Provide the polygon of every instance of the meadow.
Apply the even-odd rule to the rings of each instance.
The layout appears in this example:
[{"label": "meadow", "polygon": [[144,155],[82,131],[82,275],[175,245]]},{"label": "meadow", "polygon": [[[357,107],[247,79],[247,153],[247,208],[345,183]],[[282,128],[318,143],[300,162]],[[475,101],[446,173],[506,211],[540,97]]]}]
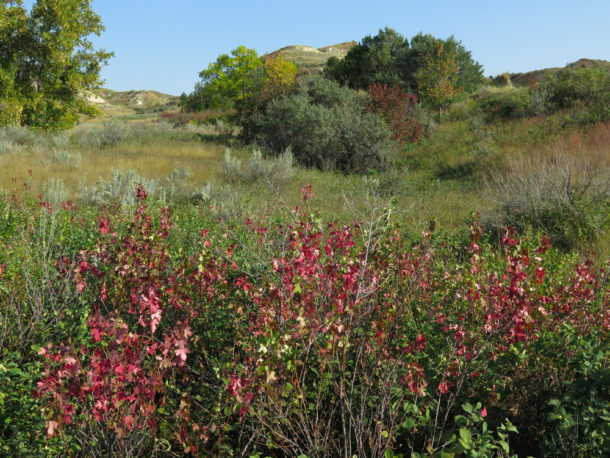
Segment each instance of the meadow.
[{"label": "meadow", "polygon": [[514,101],[522,89],[489,87],[450,106],[440,121],[428,117],[423,138],[394,150],[388,167],[356,174],[299,165],[289,150],[278,156],[243,143],[225,119],[203,124],[176,114],[128,116],[89,121],[60,134],[7,126],[0,131],[0,453],[6,456],[347,456],[601,456],[610,452],[609,264],[610,258],[610,124],[606,121],[570,122],[575,111],[515,116]]}]

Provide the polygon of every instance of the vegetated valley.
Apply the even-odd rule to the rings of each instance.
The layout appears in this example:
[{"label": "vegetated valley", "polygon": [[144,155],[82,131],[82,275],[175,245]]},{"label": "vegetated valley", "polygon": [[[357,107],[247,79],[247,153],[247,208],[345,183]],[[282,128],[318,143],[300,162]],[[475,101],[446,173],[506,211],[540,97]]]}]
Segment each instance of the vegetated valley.
[{"label": "vegetated valley", "polygon": [[481,67],[459,41],[420,34],[408,40],[388,27],[375,36],[324,48],[289,47],[262,57],[243,45],[204,68],[192,93],[174,97],[152,91],[119,93],[104,89],[86,96],[97,108],[97,118],[79,117],[69,129],[55,129],[51,113],[40,123],[22,107],[13,118],[0,116],[0,297],[0,454],[7,456],[343,456],[347,457],[452,456],[602,456],[610,454],[610,265],[610,63],[585,59],[562,68],[484,78]]}]

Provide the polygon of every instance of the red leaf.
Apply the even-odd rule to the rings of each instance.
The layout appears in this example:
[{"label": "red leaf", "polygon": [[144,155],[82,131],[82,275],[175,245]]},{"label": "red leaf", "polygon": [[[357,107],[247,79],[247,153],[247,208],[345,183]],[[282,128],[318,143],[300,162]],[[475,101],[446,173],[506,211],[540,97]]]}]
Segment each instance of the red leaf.
[{"label": "red leaf", "polygon": [[108,232],[109,228],[109,222],[107,218],[99,218],[98,223],[99,228],[101,233],[104,234],[105,234]]}]

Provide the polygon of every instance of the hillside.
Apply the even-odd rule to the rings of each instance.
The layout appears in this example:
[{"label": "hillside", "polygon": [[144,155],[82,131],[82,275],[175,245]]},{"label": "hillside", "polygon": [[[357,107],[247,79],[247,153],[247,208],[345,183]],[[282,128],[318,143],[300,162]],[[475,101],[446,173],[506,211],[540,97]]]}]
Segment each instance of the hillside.
[{"label": "hillside", "polygon": [[[508,74],[508,76],[512,85],[517,86],[524,86],[531,85],[538,82],[548,74],[556,73],[562,69],[561,67],[553,67],[544,69],[534,70],[529,72],[517,73],[511,73],[500,75],[494,78],[494,81],[504,80]],[[610,62],[606,60],[582,58],[575,62],[567,64],[564,68],[570,68],[572,69],[585,67],[587,68],[602,67],[609,71],[610,71]]]},{"label": "hillside", "polygon": [[160,112],[175,108],[177,106],[179,97],[152,90],[115,91],[107,88],[100,88],[87,96],[87,100],[98,107],[107,115],[125,115],[146,112]]},{"label": "hillside", "polygon": [[355,41],[351,41],[318,48],[314,48],[309,46],[297,45],[287,46],[262,56],[263,59],[271,57],[281,56],[297,65],[300,75],[311,74],[320,72],[329,58],[335,56],[341,59],[345,57],[350,49],[357,44]]}]

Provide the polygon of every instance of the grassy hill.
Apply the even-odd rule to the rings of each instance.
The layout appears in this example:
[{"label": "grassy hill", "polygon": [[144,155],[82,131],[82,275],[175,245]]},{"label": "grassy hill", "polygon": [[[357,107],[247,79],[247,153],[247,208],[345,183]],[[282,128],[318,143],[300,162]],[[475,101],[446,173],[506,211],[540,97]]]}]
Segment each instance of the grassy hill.
[{"label": "grassy hill", "polygon": [[356,41],[350,41],[319,48],[314,48],[309,46],[297,45],[287,46],[262,56],[263,59],[271,57],[281,56],[285,59],[294,63],[299,68],[299,75],[313,74],[321,71],[327,61],[331,56],[335,56],[341,59],[345,57],[350,48],[356,45]]},{"label": "grassy hill", "polygon": [[137,114],[156,113],[176,108],[178,103],[179,97],[152,90],[115,91],[107,88],[101,88],[94,91],[89,101],[100,108],[105,115],[110,116],[120,116]]},{"label": "grassy hill", "polygon": [[[545,75],[555,73],[561,70],[561,67],[552,67],[543,69],[535,70],[529,72],[504,74],[494,78],[494,80],[499,80],[508,76],[512,85],[517,86],[528,86],[536,83],[545,77]],[[610,71],[610,62],[606,60],[582,58],[575,62],[567,64],[565,68],[575,69],[584,67],[589,68],[602,67],[609,71]]]}]

